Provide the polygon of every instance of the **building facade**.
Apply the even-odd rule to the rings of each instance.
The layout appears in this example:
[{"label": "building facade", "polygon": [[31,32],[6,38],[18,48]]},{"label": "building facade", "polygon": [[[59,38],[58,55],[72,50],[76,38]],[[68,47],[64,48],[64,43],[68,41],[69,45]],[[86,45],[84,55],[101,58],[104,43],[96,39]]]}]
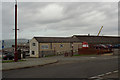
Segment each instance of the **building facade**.
[{"label": "building facade", "polygon": [[74,53],[75,52],[78,50],[78,47],[81,48],[82,48],[82,43],[78,40],[80,39],[74,38],[74,39],[70,37],[34,37],[30,42],[30,57],[41,57],[51,55],[64,54],[66,52],[71,52],[72,48]]}]

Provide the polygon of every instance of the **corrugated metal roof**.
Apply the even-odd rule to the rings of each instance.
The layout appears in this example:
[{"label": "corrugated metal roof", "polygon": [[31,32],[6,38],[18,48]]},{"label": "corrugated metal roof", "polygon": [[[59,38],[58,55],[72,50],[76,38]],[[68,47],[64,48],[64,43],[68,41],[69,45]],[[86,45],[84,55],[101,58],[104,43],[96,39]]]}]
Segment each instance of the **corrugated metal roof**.
[{"label": "corrugated metal roof", "polygon": [[76,38],[77,38],[82,41],[84,41],[90,43],[119,43],[119,41],[120,37],[116,36],[94,36],[80,35],[75,35],[71,37]]}]

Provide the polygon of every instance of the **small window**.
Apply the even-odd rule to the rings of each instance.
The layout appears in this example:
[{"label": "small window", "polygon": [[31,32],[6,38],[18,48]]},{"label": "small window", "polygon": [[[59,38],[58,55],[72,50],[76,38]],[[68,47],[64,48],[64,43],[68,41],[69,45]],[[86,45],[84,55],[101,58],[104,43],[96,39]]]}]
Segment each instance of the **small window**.
[{"label": "small window", "polygon": [[35,55],[35,53],[36,52],[32,51],[32,55]]},{"label": "small window", "polygon": [[44,49],[48,49],[48,45],[42,45],[41,48]]},{"label": "small window", "polygon": [[35,43],[31,44],[34,46],[35,46]]},{"label": "small window", "polygon": [[63,44],[60,44],[60,48],[64,47],[63,46]]}]

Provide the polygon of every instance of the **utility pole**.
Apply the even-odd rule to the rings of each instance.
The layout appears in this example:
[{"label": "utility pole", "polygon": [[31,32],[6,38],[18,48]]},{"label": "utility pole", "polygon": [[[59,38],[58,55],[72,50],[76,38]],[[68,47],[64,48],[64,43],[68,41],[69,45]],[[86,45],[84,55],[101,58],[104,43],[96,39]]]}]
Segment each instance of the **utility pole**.
[{"label": "utility pole", "polygon": [[16,0],[15,5],[15,48],[14,57],[14,61],[17,62],[18,60],[18,59],[17,46],[17,29],[18,31],[17,26],[17,0]]},{"label": "utility pole", "polygon": [[72,44],[72,48],[71,57],[73,56],[73,42]]}]

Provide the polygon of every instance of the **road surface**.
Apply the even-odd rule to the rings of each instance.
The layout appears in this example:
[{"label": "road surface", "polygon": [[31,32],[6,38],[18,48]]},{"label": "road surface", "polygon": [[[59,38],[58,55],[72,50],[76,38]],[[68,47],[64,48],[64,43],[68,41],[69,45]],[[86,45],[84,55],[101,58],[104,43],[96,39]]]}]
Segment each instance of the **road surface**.
[{"label": "road surface", "polygon": [[3,78],[88,78],[98,75],[112,71],[117,70],[118,70],[118,59],[116,58],[102,59],[104,58],[99,59],[95,58],[97,59],[92,60],[94,59],[90,60],[74,61],[75,62],[67,63],[63,64],[63,62],[61,62],[54,64],[44,66],[40,67],[36,67],[24,69],[13,70],[7,71],[3,71]]}]

